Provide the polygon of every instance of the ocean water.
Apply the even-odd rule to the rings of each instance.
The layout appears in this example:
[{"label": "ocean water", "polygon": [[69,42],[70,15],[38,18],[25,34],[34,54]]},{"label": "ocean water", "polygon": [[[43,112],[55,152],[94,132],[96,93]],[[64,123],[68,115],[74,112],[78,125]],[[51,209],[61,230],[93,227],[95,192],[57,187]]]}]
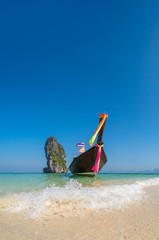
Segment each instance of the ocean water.
[{"label": "ocean water", "polygon": [[17,213],[22,214],[28,217],[34,218],[42,216],[51,216],[58,215],[67,216],[75,214],[80,214],[86,211],[93,211],[97,212],[104,211],[109,211],[113,209],[121,209],[127,207],[129,203],[136,203],[140,200],[146,198],[145,188],[149,186],[159,185],[159,175],[149,174],[97,174],[94,178],[73,176],[62,174],[24,173],[25,174],[15,173],[8,174],[0,174],[0,211],[14,212]]}]

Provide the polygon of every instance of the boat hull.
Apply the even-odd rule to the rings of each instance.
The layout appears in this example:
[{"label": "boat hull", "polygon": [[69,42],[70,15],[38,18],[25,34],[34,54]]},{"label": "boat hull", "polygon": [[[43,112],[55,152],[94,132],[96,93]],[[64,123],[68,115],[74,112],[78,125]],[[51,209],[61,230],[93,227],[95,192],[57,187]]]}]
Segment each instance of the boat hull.
[{"label": "boat hull", "polygon": [[[77,157],[75,157],[69,167],[69,171],[70,170],[72,174],[77,175],[84,176],[93,177],[96,175],[94,171],[92,169],[96,163],[97,154],[98,152],[98,148],[95,146],[94,146],[87,151]],[[102,147],[101,152],[99,167],[98,172],[100,171],[107,161],[107,158],[105,153],[103,149]]]}]

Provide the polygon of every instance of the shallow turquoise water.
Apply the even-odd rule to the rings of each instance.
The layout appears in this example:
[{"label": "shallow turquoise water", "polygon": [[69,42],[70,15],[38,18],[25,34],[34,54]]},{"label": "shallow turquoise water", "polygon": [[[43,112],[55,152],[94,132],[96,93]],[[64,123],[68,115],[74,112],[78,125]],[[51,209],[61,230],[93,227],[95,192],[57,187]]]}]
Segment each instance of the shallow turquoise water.
[{"label": "shallow turquoise water", "polygon": [[93,178],[79,176],[75,176],[62,174],[55,174],[33,173],[1,173],[0,176],[0,194],[10,193],[27,192],[35,190],[33,191],[39,191],[47,187],[49,187],[53,185],[61,187],[65,187],[66,183],[70,181],[70,179],[74,179],[81,183],[83,187],[99,187],[105,185],[105,186],[112,185],[116,185],[131,184],[136,182],[137,181],[143,181],[149,179],[158,178],[159,176],[159,175],[155,174],[110,174],[106,173],[100,174],[100,173]]},{"label": "shallow turquoise water", "polygon": [[36,173],[20,174],[12,173],[10,174],[0,174],[0,211],[8,211],[22,214],[28,217],[34,217],[58,215],[68,216],[74,214],[81,214],[86,210],[97,212],[125,208],[128,203],[135,203],[135,202],[146,198],[145,188],[150,186],[159,185],[159,175],[151,174],[99,174],[92,178],[79,176],[81,177],[62,174],[52,174]]}]

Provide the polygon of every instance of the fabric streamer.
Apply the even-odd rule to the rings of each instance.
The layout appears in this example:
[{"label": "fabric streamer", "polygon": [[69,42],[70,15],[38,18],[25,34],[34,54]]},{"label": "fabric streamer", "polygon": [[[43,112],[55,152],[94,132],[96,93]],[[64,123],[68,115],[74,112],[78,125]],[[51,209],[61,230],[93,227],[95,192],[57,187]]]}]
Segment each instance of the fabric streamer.
[{"label": "fabric streamer", "polygon": [[103,118],[101,122],[100,122],[98,127],[90,141],[89,143],[91,147],[92,146],[97,135],[104,123],[108,117],[108,115],[106,114],[100,114],[99,117],[102,118]]},{"label": "fabric streamer", "polygon": [[96,163],[94,167],[91,169],[94,170],[96,174],[98,173],[99,169],[100,158],[101,154],[101,150],[103,146],[104,145],[99,146],[98,144],[95,144],[96,147],[98,147],[97,158],[96,159]]}]

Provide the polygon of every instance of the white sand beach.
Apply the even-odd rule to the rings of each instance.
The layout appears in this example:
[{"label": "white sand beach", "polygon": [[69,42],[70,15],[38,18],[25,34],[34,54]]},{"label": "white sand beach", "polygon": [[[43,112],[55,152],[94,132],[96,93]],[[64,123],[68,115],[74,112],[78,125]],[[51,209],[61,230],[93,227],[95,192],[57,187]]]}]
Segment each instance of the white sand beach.
[{"label": "white sand beach", "polygon": [[155,240],[159,239],[159,186],[152,186],[145,189],[147,194],[147,198],[134,203],[130,203],[127,208],[120,210],[113,210],[106,212],[97,213],[88,211],[78,216],[74,216],[64,217],[62,216],[40,217],[34,219],[25,217],[19,213],[0,212],[0,240],[43,240],[41,239],[50,240],[95,240],[93,239],[108,240]]}]

